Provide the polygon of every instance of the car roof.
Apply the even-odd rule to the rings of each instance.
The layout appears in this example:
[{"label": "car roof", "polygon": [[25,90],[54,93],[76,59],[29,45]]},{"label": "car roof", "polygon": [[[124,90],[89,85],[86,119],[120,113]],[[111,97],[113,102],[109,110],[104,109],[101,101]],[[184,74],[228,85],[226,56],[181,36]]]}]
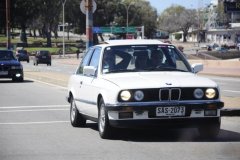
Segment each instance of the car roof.
[{"label": "car roof", "polygon": [[132,39],[130,40],[109,40],[104,42],[106,43],[102,44],[101,45],[101,46],[106,45],[104,46],[120,45],[157,45],[161,44],[170,45],[172,44],[164,43],[163,42],[159,40],[141,39]]}]

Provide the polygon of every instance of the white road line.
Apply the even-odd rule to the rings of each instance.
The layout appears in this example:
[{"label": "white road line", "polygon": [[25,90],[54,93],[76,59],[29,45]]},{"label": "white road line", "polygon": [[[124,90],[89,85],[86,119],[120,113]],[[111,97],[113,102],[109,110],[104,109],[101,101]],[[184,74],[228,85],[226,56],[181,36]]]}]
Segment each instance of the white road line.
[{"label": "white road line", "polygon": [[226,92],[227,92],[240,93],[240,91],[228,90],[222,90]]},{"label": "white road line", "polygon": [[0,109],[17,109],[22,108],[20,109],[29,108],[56,108],[67,107],[70,105],[47,105],[45,106],[16,106],[8,107],[6,106],[0,107]]},{"label": "white road line", "polygon": [[50,83],[49,83],[39,80],[27,77],[28,76],[25,76],[27,79],[40,83],[51,86],[56,87],[62,89],[67,90],[67,87],[62,87],[64,86],[57,85]]},{"label": "white road line", "polygon": [[0,123],[0,125],[24,125],[39,124],[47,124],[62,123],[69,123],[69,121],[44,121],[40,122],[12,122]]},{"label": "white road line", "polygon": [[35,109],[33,110],[8,110],[0,111],[0,113],[4,113],[15,112],[35,112],[38,111],[36,112],[41,111],[65,111],[69,109]]}]

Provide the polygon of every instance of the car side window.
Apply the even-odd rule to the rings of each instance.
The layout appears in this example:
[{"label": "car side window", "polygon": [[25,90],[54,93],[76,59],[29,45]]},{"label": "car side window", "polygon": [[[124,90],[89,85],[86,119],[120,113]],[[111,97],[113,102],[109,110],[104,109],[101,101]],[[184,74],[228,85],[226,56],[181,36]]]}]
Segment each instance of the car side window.
[{"label": "car side window", "polygon": [[93,67],[98,68],[99,61],[101,50],[101,48],[96,48],[94,51],[89,65],[91,66],[95,66]]},{"label": "car side window", "polygon": [[76,74],[83,74],[83,67],[88,65],[91,58],[92,54],[94,50],[94,48],[89,48],[82,60],[82,63],[81,61],[80,65],[77,70]]}]

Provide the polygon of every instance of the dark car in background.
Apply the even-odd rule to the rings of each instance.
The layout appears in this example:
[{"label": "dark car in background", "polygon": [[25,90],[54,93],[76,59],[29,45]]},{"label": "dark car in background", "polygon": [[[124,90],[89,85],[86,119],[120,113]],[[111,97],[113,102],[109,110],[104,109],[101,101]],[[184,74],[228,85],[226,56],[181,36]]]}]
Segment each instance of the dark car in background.
[{"label": "dark car in background", "polygon": [[46,64],[51,66],[51,55],[49,51],[43,50],[38,50],[40,51],[36,51],[35,56],[33,60],[33,64],[35,65],[42,64]]},{"label": "dark car in background", "polygon": [[27,61],[28,64],[29,62],[29,56],[26,50],[17,50],[16,53],[16,57],[18,61]]},{"label": "dark car in background", "polygon": [[21,64],[14,56],[12,51],[8,50],[0,50],[0,78],[11,78],[13,82],[14,81],[17,81],[22,82],[24,78],[23,69],[22,65]]}]

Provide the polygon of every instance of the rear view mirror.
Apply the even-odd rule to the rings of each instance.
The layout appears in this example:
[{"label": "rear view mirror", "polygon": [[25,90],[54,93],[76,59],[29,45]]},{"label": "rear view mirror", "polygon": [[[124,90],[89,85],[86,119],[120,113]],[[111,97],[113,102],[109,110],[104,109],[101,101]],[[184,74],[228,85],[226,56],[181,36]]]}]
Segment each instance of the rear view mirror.
[{"label": "rear view mirror", "polygon": [[88,76],[95,76],[96,74],[96,68],[93,66],[84,66],[83,71],[83,75]]},{"label": "rear view mirror", "polygon": [[203,70],[203,64],[201,63],[195,63],[197,64],[193,64],[191,65],[192,71],[193,73],[197,73]]}]

